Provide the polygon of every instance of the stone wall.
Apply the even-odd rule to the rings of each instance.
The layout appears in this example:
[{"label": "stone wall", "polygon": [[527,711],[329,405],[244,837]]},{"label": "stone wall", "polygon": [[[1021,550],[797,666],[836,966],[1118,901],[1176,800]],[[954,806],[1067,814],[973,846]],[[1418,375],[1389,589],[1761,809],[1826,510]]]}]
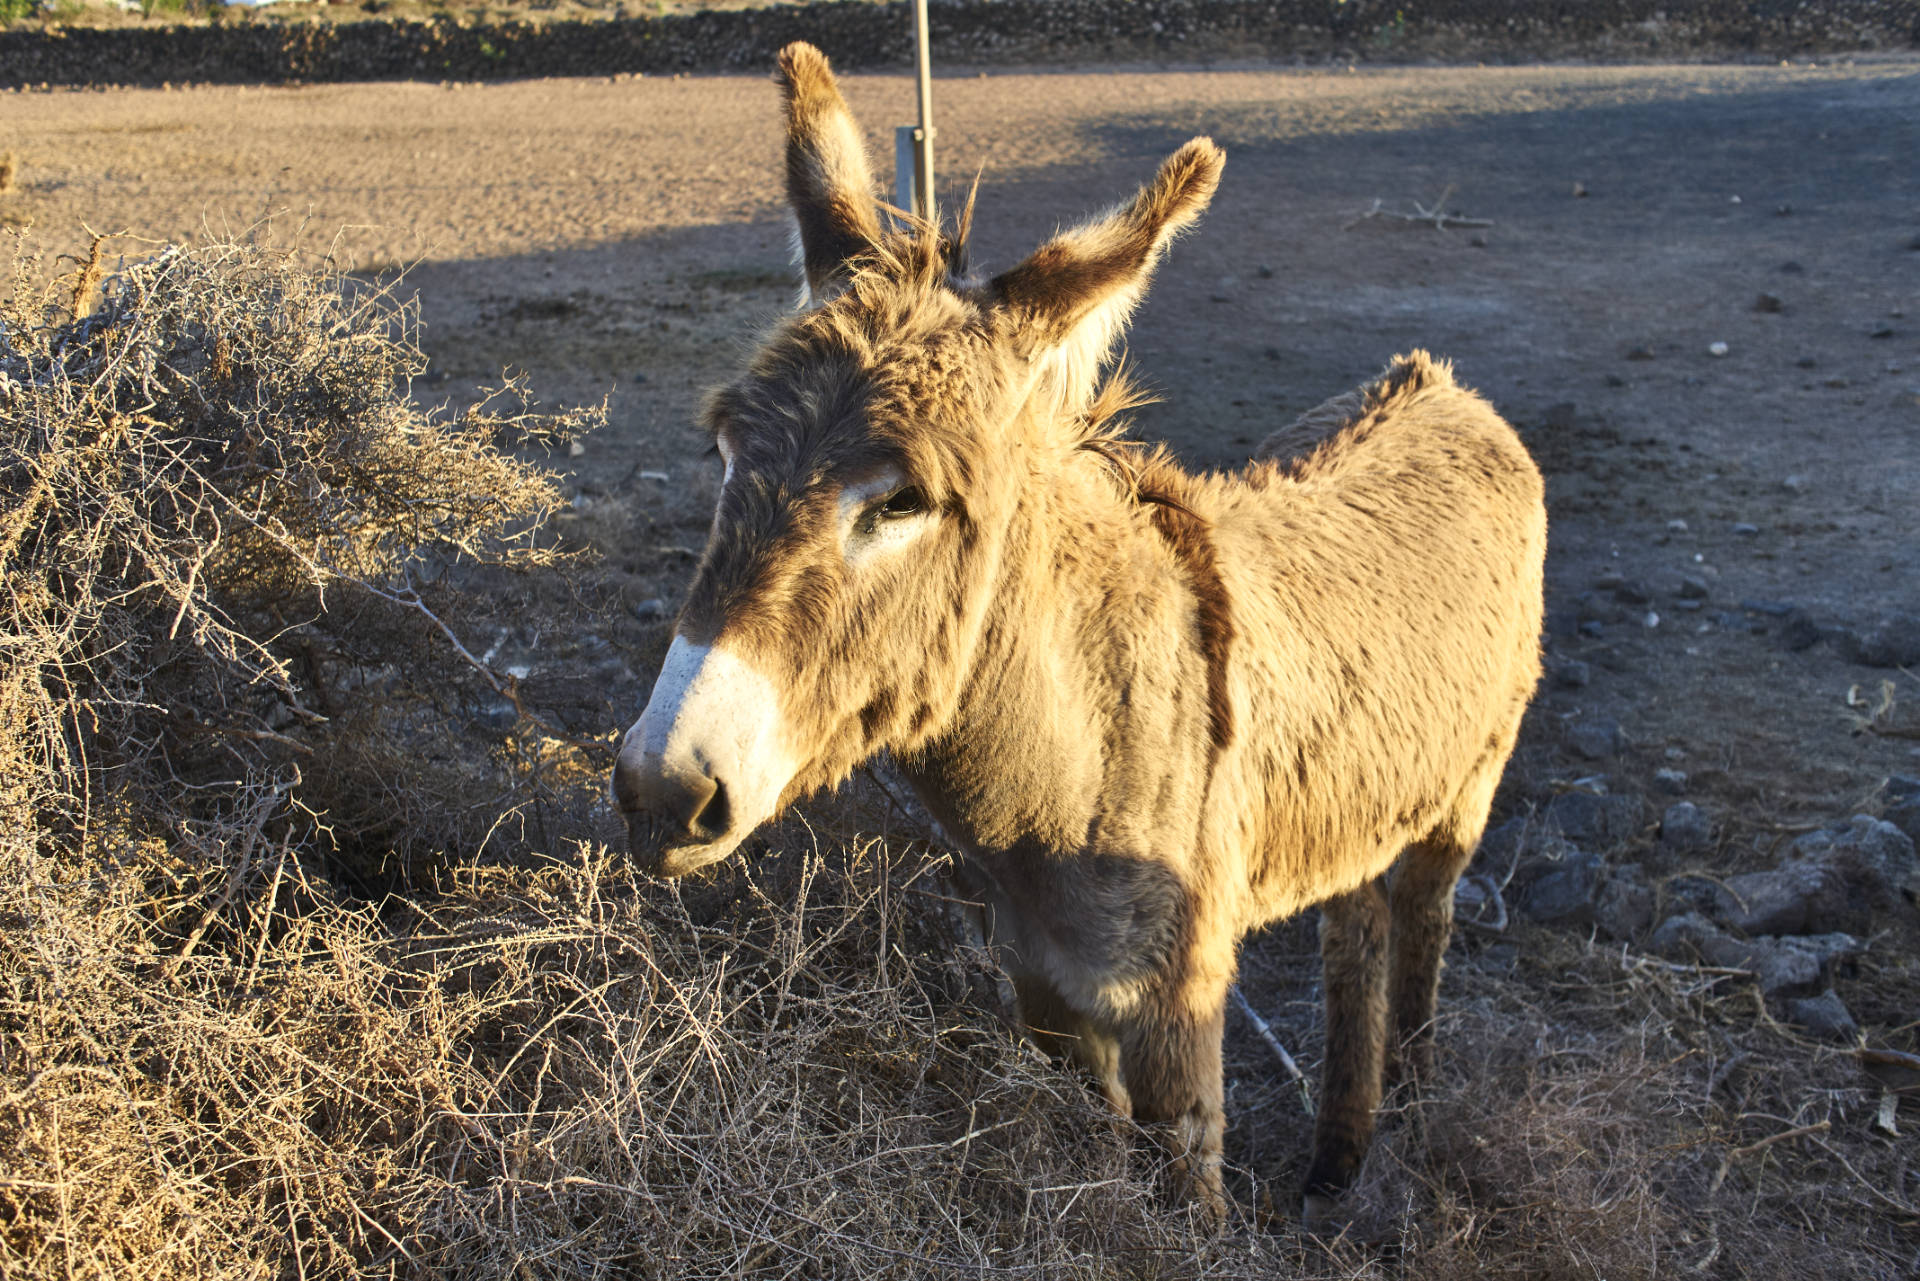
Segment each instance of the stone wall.
[{"label": "stone wall", "polygon": [[[1507,61],[1570,58],[1610,61],[1772,58],[1920,48],[1920,0],[1326,0],[934,0],[930,20],[935,59],[944,66],[1105,61],[1242,59]],[[812,5],[583,22],[464,24],[455,20],[327,23],[254,21],[111,28],[17,26],[0,34],[0,88],[50,84],[271,83],[389,79],[464,80],[768,68],[774,51],[795,38],[818,43],[843,67],[907,66],[912,55],[910,18],[905,4],[817,3]]]}]

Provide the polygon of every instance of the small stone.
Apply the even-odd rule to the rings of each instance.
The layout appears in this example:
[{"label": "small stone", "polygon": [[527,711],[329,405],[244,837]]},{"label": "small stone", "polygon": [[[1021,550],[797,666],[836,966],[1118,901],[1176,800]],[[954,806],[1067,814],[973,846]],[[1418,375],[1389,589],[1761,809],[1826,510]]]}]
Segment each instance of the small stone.
[{"label": "small stone", "polygon": [[1594,591],[1582,592],[1576,598],[1574,604],[1578,616],[1582,621],[1593,620],[1609,623],[1622,621],[1624,613],[1615,601],[1609,589],[1599,589]]},{"label": "small stone", "polygon": [[1860,951],[1860,943],[1848,934],[1833,934],[1796,938],[1760,937],[1743,940],[1734,938],[1698,912],[1689,912],[1666,919],[1647,940],[1650,950],[1676,960],[1696,960],[1711,966],[1744,970],[1753,973],[1763,993],[1785,995],[1817,989],[1832,962]]},{"label": "small stone", "polygon": [[1686,853],[1694,852],[1707,848],[1712,843],[1712,824],[1708,817],[1692,802],[1680,801],[1668,807],[1663,815],[1660,826],[1660,838],[1663,844],[1675,852]]},{"label": "small stone", "polygon": [[655,621],[666,617],[671,609],[668,603],[664,598],[649,598],[636,603],[631,607],[635,617],[643,621]]},{"label": "small stone", "polygon": [[1781,264],[1779,270],[1785,274],[1804,274],[1805,270],[1804,266],[1796,260],[1790,260]]},{"label": "small stone", "polygon": [[1797,493],[1803,492],[1808,486],[1808,479],[1802,474],[1790,474],[1783,479],[1781,483],[1782,487],[1790,492]]},{"label": "small stone", "polygon": [[630,381],[635,384],[644,384],[649,381],[648,375],[643,372],[636,372],[631,375]]},{"label": "small stone", "polygon": [[1793,843],[1781,867],[1813,863],[1835,870],[1845,887],[1847,904],[1864,909],[1900,911],[1909,908],[1920,893],[1920,855],[1916,855],[1915,841],[1894,824],[1865,814],[1855,816],[1844,826],[1808,834]]},{"label": "small stone", "polygon": [[1575,181],[1572,186],[1572,195],[1576,198],[1586,198],[1589,194],[1588,188],[1581,182]]},{"label": "small stone", "polygon": [[569,442],[567,452],[569,457],[582,457],[586,452],[586,448],[583,442],[577,440]]},{"label": "small stone", "polygon": [[1624,735],[1618,723],[1610,718],[1597,717],[1572,724],[1568,732],[1569,747],[1580,757],[1592,761],[1608,759],[1618,754],[1624,744]]},{"label": "small stone", "polygon": [[1817,368],[1818,362],[1816,358],[1808,356],[1799,358],[1795,361],[1796,367],[1803,369],[1812,369]]},{"label": "small stone", "polygon": [[1859,1029],[1855,1020],[1833,989],[1829,988],[1817,996],[1789,1001],[1788,1011],[1790,1019],[1821,1039],[1840,1042],[1851,1042],[1859,1036]]},{"label": "small stone", "polygon": [[1645,605],[1652,601],[1652,591],[1645,582],[1633,579],[1621,578],[1611,589],[1615,599],[1623,604],[1634,605]]},{"label": "small stone", "polygon": [[1534,871],[1520,900],[1520,910],[1534,919],[1547,922],[1585,919],[1591,914],[1601,882],[1602,863],[1599,856],[1568,846],[1560,857],[1543,860],[1544,868]]},{"label": "small stone", "polygon": [[1825,380],[1823,385],[1830,389],[1841,390],[1850,387],[1850,382],[1847,378],[1841,377],[1832,377]]},{"label": "small stone", "polygon": [[1776,206],[1774,213],[1778,217],[1784,217],[1791,216],[1793,212],[1793,207],[1789,204],[1783,203]]},{"label": "small stone", "polygon": [[1605,625],[1599,621],[1590,619],[1579,623],[1578,630],[1581,635],[1596,639],[1603,637],[1605,633]]},{"label": "small stone", "polygon": [[1603,796],[1584,791],[1569,791],[1554,797],[1542,811],[1541,826],[1551,832],[1557,832],[1572,841],[1583,842],[1603,849],[1625,842],[1637,833],[1641,822],[1643,807],[1639,798],[1631,795]]},{"label": "small stone", "polygon": [[1264,349],[1263,354],[1267,360],[1277,361],[1282,358],[1282,351],[1277,347],[1273,346],[1269,346]]},{"label": "small stone", "polygon": [[1626,359],[1633,361],[1650,361],[1655,359],[1655,354],[1651,346],[1637,345],[1627,350]]},{"label": "small stone", "polygon": [[1628,385],[1627,380],[1617,374],[1607,373],[1604,380],[1606,385],[1611,388],[1621,388]]},{"label": "small stone", "polygon": [[1593,907],[1594,924],[1604,933],[1618,941],[1630,941],[1639,937],[1651,927],[1657,904],[1657,893],[1647,881],[1640,864],[1624,864],[1612,870],[1604,879]]},{"label": "small stone", "polygon": [[1685,794],[1688,784],[1688,776],[1685,771],[1669,768],[1662,768],[1655,771],[1653,778],[1655,790],[1667,795],[1677,796]]},{"label": "small stone", "polygon": [[1757,312],[1767,314],[1778,314],[1784,311],[1784,302],[1779,296],[1769,293],[1763,292],[1757,295],[1753,309]]},{"label": "small stone", "polygon": [[1736,522],[1732,527],[1731,531],[1735,536],[1744,537],[1756,537],[1759,532],[1758,526],[1747,522]]},{"label": "small stone", "polygon": [[1641,621],[1642,626],[1650,630],[1658,628],[1661,622],[1661,616],[1656,611],[1649,611],[1642,616]]},{"label": "small stone", "polygon": [[1468,243],[1470,247],[1485,249],[1489,245],[1485,236],[1476,232],[1469,238]]},{"label": "small stone", "polygon": [[1872,667],[1910,667],[1920,663],[1920,615],[1902,613],[1893,615],[1859,632],[1843,631],[1836,637],[1836,646],[1849,662]]},{"label": "small stone", "polygon": [[1869,332],[1869,338],[1874,339],[1889,339],[1894,336],[1895,330],[1890,326],[1881,326]]},{"label": "small stone", "polygon": [[1682,533],[1688,531],[1689,527],[1687,522],[1683,519],[1676,518],[1670,520],[1666,523],[1666,527],[1669,532]]},{"label": "small stone", "polygon": [[1591,682],[1591,665],[1582,660],[1570,659],[1562,659],[1552,665],[1552,675],[1556,685],[1566,688],[1584,688]]},{"label": "small stone", "polygon": [[1476,865],[1500,868],[1502,872],[1514,865],[1535,832],[1536,826],[1531,817],[1523,815],[1513,818],[1485,832],[1476,853]]},{"label": "small stone", "polygon": [[1256,267],[1256,274],[1261,279],[1272,279],[1275,274],[1274,269],[1270,266],[1263,264]]},{"label": "small stone", "polygon": [[1705,600],[1709,594],[1709,586],[1705,580],[1694,576],[1682,576],[1676,595],[1682,600],[1699,601]]},{"label": "small stone", "polygon": [[1779,634],[1782,645],[1790,652],[1802,652],[1820,641],[1824,634],[1822,629],[1804,609],[1793,609],[1782,622]]},{"label": "small stone", "polygon": [[1708,347],[1709,354],[1716,357],[1726,357],[1730,351],[1729,345],[1723,341],[1714,341]]},{"label": "small stone", "polygon": [[[1837,926],[1844,923],[1824,921],[1838,881],[1816,865],[1806,864],[1799,867],[1742,874],[1726,879],[1724,900],[1709,912],[1718,923],[1751,935],[1792,935],[1805,933],[1823,923]],[[1847,921],[1843,924],[1863,926],[1864,922]]]},{"label": "small stone", "polygon": [[1824,982],[1832,962],[1859,953],[1859,941],[1847,934],[1824,934],[1789,938],[1762,936],[1734,945],[1741,950],[1726,949],[1721,955],[1734,958],[1735,967],[1752,970],[1763,993],[1767,995],[1786,995],[1813,990]]},{"label": "small stone", "polygon": [[1660,924],[1648,941],[1648,945],[1655,953],[1677,960],[1688,960],[1698,957],[1721,940],[1727,940],[1728,936],[1704,916],[1696,912],[1686,912],[1668,918]]},{"label": "small stone", "polygon": [[1882,820],[1893,825],[1913,840],[1920,843],[1920,780],[1895,776],[1889,779],[1885,789],[1887,804],[1881,816]]}]

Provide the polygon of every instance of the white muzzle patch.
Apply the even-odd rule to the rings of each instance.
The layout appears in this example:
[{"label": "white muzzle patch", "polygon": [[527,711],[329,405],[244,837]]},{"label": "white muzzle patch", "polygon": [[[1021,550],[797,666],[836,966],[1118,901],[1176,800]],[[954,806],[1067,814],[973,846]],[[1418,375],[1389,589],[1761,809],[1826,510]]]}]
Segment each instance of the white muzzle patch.
[{"label": "white muzzle patch", "polygon": [[656,872],[674,876],[725,857],[755,828],[773,815],[781,794],[801,765],[787,743],[776,689],[767,678],[725,647],[695,645],[676,635],[642,715],[625,737],[615,770],[614,794],[628,820],[637,859],[657,858]]}]

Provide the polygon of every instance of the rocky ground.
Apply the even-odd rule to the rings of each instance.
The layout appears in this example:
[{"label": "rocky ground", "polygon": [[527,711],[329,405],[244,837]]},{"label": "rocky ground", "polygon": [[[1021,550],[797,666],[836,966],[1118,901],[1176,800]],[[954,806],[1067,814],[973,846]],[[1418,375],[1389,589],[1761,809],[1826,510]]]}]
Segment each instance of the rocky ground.
[{"label": "rocky ground", "polygon": [[[1520,427],[1550,480],[1549,670],[1481,857],[1462,889],[1452,992],[1514,972],[1551,987],[1564,946],[1589,945],[1758,986],[1764,1014],[1808,1039],[1918,1051],[1914,840],[1920,830],[1920,526],[1920,92],[1920,62],[1901,58],[1771,67],[1148,68],[943,74],[936,91],[942,173],[981,180],[979,258],[1004,265],[1061,222],[1130,191],[1174,145],[1204,131],[1228,148],[1227,177],[1212,213],[1175,251],[1134,327],[1130,353],[1162,397],[1136,424],[1198,466],[1234,466],[1263,435],[1416,345],[1446,355]],[[551,403],[610,399],[612,426],[569,460],[574,532],[601,549],[628,611],[585,627],[533,621],[500,640],[582,731],[609,733],[642,703],[712,502],[719,471],[691,423],[697,399],[792,296],[779,209],[773,88],[757,76],[17,94],[6,99],[6,137],[17,171],[0,216],[73,253],[87,225],[131,255],[159,240],[272,221],[272,234],[417,290],[432,365],[421,394],[463,400],[508,364]],[[1311,921],[1248,941],[1246,986],[1288,1042],[1312,1058],[1317,1032]],[[852,76],[848,94],[884,158],[887,127],[910,118],[911,85],[897,76]],[[1299,1146],[1268,1148],[1241,1132],[1235,1160],[1284,1175]],[[1264,1047],[1237,1032],[1229,1068],[1249,1082],[1272,1075]]]}]

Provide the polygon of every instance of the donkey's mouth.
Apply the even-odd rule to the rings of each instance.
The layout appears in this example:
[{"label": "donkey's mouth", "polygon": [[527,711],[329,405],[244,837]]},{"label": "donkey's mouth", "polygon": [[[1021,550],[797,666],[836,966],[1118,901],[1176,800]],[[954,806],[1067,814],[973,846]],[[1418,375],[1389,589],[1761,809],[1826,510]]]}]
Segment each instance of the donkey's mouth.
[{"label": "donkey's mouth", "polygon": [[730,836],[704,844],[676,843],[662,839],[667,824],[645,811],[625,811],[624,816],[628,828],[630,857],[638,870],[653,876],[676,878],[725,859],[740,843],[740,837]]}]

